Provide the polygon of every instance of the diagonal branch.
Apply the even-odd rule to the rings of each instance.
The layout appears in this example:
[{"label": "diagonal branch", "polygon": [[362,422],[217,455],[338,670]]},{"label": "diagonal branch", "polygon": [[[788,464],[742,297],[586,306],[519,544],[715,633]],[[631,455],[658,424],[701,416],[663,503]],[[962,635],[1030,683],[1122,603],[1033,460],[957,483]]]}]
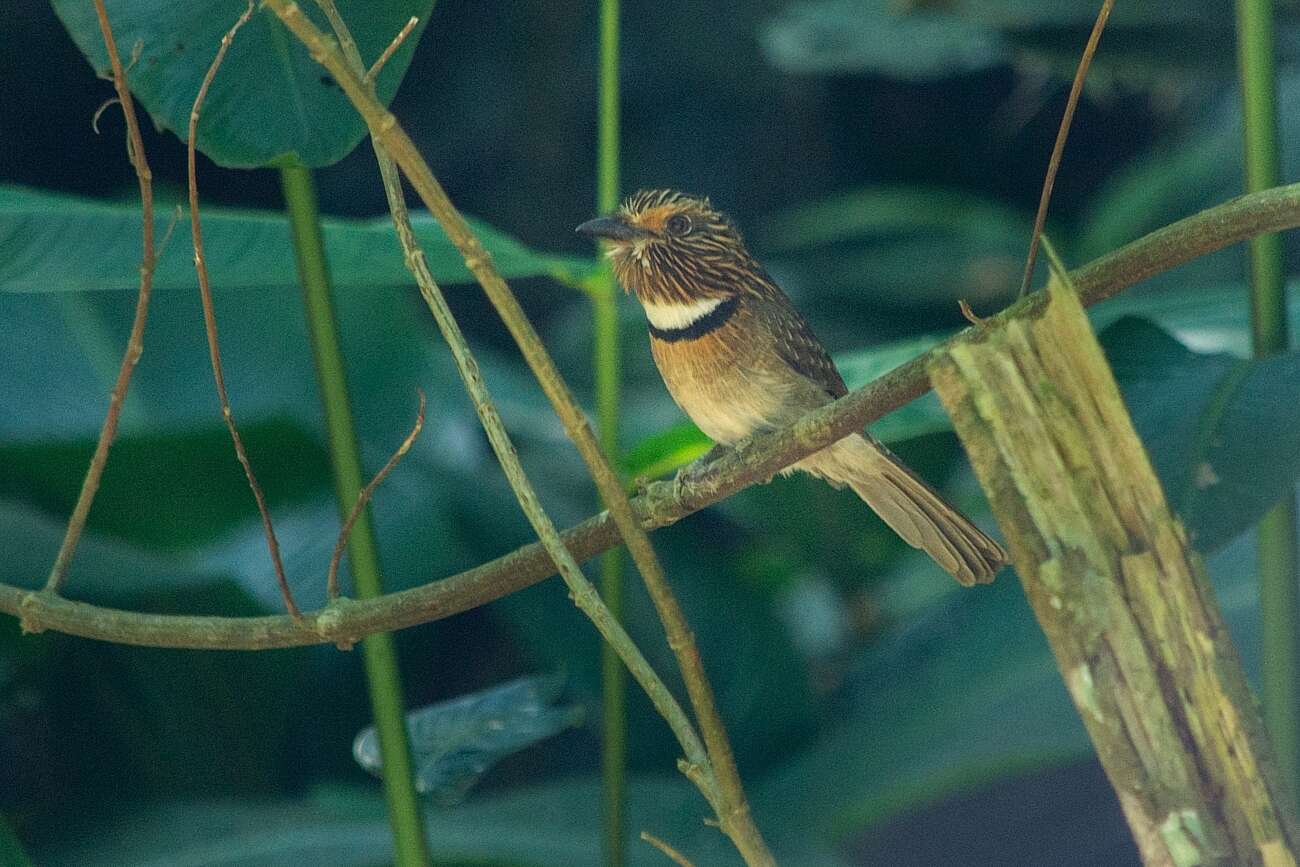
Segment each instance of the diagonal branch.
[{"label": "diagonal branch", "polygon": [[[153,207],[152,176],[146,157],[135,109],[103,0],[95,0],[95,9],[111,67],[117,102],[121,104],[126,125],[128,155],[137,175],[142,207],[142,252],[138,296],[128,342],[110,398],[109,405],[95,449],[60,547],[45,586],[50,593],[59,593],[101,481],[111,445],[116,436],[120,416],[132,376],[143,350],[143,334],[146,323],[156,260]],[[95,113],[96,125],[100,114],[111,102]]]},{"label": "diagonal branch", "polygon": [[[540,544],[533,543],[461,573],[414,588],[367,601],[342,600],[331,610],[304,616],[300,622],[286,616],[240,617],[198,617],[144,614],[81,603],[0,583],[0,611],[19,618],[26,632],[49,630],[123,644],[196,649],[256,650],[352,640],[449,617],[526,588],[554,574],[556,568]],[[728,453],[699,478],[683,484],[655,482],[631,504],[646,530],[665,526],[771,476],[774,472],[899,408],[930,389],[926,366],[967,329],[948,341],[783,430],[764,435],[742,449]],[[1255,236],[1300,227],[1300,183],[1242,196],[1157,230],[1070,273],[1084,306],[1096,304],[1151,276]],[[608,514],[603,512],[562,533],[564,544],[579,562],[618,545],[620,537]],[[1035,292],[996,317],[1018,316],[1039,310],[1046,300],[1042,292]]]},{"label": "diagonal branch", "polygon": [[[408,269],[449,347],[462,380],[486,434],[521,507],[538,536],[542,546],[570,588],[575,604],[590,618],[609,646],[614,647],[676,736],[690,762],[699,767],[708,764],[705,749],[684,711],[584,575],[543,507],[527,475],[485,383],[478,364],[427,264],[426,256],[416,240],[403,195],[398,167],[377,137],[371,139],[393,221]],[[317,0],[317,4],[327,17],[354,75],[365,67],[348,28],[332,0]],[[711,775],[705,778],[704,793],[711,803],[716,800],[716,788]]]},{"label": "diagonal branch", "polygon": [[328,70],[365,121],[373,139],[384,146],[459,252],[502,319],[564,427],[582,457],[638,569],[665,630],[696,715],[716,781],[721,829],[735,844],[748,865],[766,865],[775,863],[753,821],[711,686],[707,678],[694,637],[646,533],[633,510],[621,481],[609,464],[587,420],[520,305],[494,265],[490,255],[454,205],[402,127],[349,65],[337,43],[318,29],[292,0],[263,0],[306,47],[314,60]]},{"label": "diagonal branch", "polygon": [[360,493],[351,510],[341,526],[327,571],[327,599],[334,602],[340,595],[338,572],[343,554],[354,526],[379,486],[408,452],[421,432],[425,422],[426,396],[422,390],[418,390],[419,406],[416,419],[411,430],[387,461]]},{"label": "diagonal branch", "polygon": [[1078,65],[1050,157],[1032,230],[1029,250],[1020,288],[1017,297],[1023,297],[1028,290],[1033,274],[1039,245],[1048,209],[1067,138],[1086,76],[1115,0],[1104,0]]},{"label": "diagonal branch", "polygon": [[196,137],[201,108],[216,74],[237,32],[250,18],[254,9],[252,0],[248,0],[247,8],[223,36],[217,53],[202,81],[189,118],[187,149],[188,194],[195,266],[198,280],[206,333],[216,390],[220,401],[223,420],[229,432],[237,458],[242,467],[257,505],[279,589],[291,616],[300,617],[300,611],[293,598],[283,566],[279,546],[266,500],[253,470],[231,409],[223,371],[214,306],[205,258],[198,195],[196,161]]}]

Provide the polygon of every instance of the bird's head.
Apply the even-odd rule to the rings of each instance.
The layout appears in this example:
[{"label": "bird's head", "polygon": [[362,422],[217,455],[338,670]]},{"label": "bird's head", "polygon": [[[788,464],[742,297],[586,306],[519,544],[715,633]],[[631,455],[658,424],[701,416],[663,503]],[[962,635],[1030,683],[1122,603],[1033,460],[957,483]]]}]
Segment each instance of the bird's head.
[{"label": "bird's head", "polygon": [[577,233],[603,240],[618,280],[625,289],[635,292],[642,302],[681,303],[737,295],[759,270],[746,250],[738,230],[726,215],[714,209],[707,198],[695,197],[672,190],[643,190],[630,196],[617,211],[577,226]]}]

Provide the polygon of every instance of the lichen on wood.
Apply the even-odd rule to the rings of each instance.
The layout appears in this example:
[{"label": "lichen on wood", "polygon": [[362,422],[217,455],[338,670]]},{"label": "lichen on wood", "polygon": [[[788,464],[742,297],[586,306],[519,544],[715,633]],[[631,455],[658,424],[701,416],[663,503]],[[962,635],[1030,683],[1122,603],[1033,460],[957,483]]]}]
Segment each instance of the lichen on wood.
[{"label": "lichen on wood", "polygon": [[1200,561],[1166,500],[1077,296],[1070,285],[1054,280],[1048,304],[1030,314],[969,333],[936,355],[929,372],[998,518],[1028,598],[1051,645],[1063,677],[1126,815],[1146,865],[1294,865],[1296,839],[1289,805],[1277,780],[1257,710]]}]

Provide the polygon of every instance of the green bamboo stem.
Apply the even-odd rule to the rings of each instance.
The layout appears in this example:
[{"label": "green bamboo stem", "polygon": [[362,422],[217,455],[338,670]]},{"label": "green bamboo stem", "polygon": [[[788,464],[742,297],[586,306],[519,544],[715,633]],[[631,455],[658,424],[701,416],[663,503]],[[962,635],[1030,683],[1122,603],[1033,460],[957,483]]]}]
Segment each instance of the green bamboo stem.
[{"label": "green bamboo stem", "polygon": [[[1297,570],[1296,497],[1291,493],[1262,519],[1257,529],[1262,630],[1262,695],[1265,717],[1283,780],[1294,798],[1300,791],[1300,575]],[[1278,186],[1280,173],[1272,0],[1237,0],[1238,52],[1244,121],[1244,170],[1247,193]],[[1286,351],[1289,346],[1282,236],[1270,233],[1249,241],[1251,317],[1254,356],[1262,357]]]},{"label": "green bamboo stem", "polygon": [[930,367],[935,389],[949,414],[1006,539],[1016,571],[1130,827],[1144,864],[1159,867],[1295,865],[1296,836],[1241,666],[1196,553],[1169,506],[1078,297],[1046,242],[1043,249],[1054,266],[1045,309],[971,333],[947,346]]},{"label": "green bamboo stem", "polygon": [[[360,457],[347,390],[345,369],[330,288],[314,184],[309,170],[300,166],[281,169],[281,180],[290,221],[325,418],[336,492],[341,517],[347,515],[364,486]],[[415,790],[398,661],[391,633],[376,633],[362,641],[362,654],[384,768],[383,782],[394,839],[396,863],[405,867],[429,864],[430,860],[418,796]],[[356,594],[362,598],[376,598],[383,594],[377,546],[368,508],[357,519],[350,538],[348,553]]]},{"label": "green bamboo stem", "polygon": [[[602,796],[605,863],[610,867],[621,867],[625,863],[627,842],[625,813],[627,749],[627,695],[625,671],[612,645],[602,644]],[[607,264],[599,273],[592,296],[594,342],[593,365],[595,373],[596,418],[602,448],[616,466],[620,452],[619,432],[621,365],[616,280]],[[619,194],[619,0],[600,0],[599,85],[597,183],[597,211],[604,214],[616,208]],[[613,616],[622,622],[624,606],[623,557],[620,549],[615,548],[602,555],[600,570],[601,596]]]}]

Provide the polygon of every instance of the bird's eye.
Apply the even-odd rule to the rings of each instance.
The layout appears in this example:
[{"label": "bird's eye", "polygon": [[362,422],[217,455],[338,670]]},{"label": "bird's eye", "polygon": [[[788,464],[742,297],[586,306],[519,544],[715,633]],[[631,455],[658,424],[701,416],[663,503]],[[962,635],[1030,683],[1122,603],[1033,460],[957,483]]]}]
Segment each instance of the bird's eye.
[{"label": "bird's eye", "polygon": [[681,213],[670,216],[666,222],[665,227],[670,234],[677,236],[682,236],[688,234],[692,228],[692,223],[690,217]]}]

